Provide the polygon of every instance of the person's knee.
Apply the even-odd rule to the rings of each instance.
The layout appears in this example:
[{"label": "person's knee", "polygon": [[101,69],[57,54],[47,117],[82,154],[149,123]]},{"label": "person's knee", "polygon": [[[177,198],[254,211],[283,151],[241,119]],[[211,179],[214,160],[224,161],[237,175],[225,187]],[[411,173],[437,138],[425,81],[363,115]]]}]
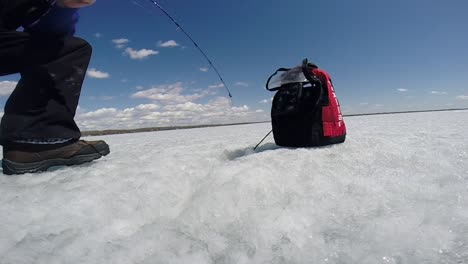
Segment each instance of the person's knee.
[{"label": "person's knee", "polygon": [[87,41],[81,38],[75,37],[67,37],[65,40],[65,46],[72,50],[79,51],[79,53],[80,53],[87,56],[91,56],[93,49],[90,43]]},{"label": "person's knee", "polygon": [[87,41],[83,39],[75,37],[77,44],[78,46],[79,44],[80,49],[87,54],[91,55],[93,50],[92,45]]}]

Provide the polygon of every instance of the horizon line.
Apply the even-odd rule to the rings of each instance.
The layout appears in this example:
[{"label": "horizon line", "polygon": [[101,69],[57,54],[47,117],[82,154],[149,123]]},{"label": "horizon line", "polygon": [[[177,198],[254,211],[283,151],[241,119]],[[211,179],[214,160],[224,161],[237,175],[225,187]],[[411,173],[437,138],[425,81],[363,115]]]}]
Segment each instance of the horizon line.
[{"label": "horizon line", "polygon": [[[96,130],[82,131],[82,136],[98,136],[107,135],[126,134],[148,132],[162,131],[184,129],[200,128],[225,126],[242,125],[248,124],[265,123],[272,121],[253,121],[251,122],[245,122],[222,124],[208,124],[192,125],[180,126],[158,127],[150,127],[130,129],[112,129]],[[402,114],[414,113],[435,112],[457,111],[461,111],[468,110],[468,108],[452,108],[448,109],[422,110],[401,111],[383,112],[368,113],[354,114],[346,114],[342,116],[344,117],[368,116],[377,115]]]}]

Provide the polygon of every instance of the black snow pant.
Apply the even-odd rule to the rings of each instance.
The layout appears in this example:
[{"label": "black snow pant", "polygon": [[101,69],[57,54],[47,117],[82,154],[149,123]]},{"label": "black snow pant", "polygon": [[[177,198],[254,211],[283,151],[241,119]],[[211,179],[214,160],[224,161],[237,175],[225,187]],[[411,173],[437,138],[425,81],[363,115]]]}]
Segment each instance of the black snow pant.
[{"label": "black snow pant", "polygon": [[79,100],[82,85],[88,66],[91,57],[92,49],[89,43],[82,39],[70,36],[64,37],[49,35],[34,36],[24,32],[2,30],[0,20],[0,76],[16,73],[20,73],[21,77],[16,87],[6,102],[4,113],[0,125],[0,144],[4,146],[14,142],[52,142],[69,139],[78,139],[82,135],[74,119]]}]

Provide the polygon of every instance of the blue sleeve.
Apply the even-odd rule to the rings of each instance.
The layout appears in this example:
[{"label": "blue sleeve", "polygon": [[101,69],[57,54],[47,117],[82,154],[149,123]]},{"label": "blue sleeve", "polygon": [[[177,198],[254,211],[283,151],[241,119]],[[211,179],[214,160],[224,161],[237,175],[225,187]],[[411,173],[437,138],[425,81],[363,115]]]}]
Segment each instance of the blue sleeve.
[{"label": "blue sleeve", "polygon": [[26,28],[25,27],[25,31],[33,34],[50,34],[64,36],[69,36],[74,35],[75,31],[75,26],[79,19],[78,9],[67,8],[63,8],[56,5],[50,10],[50,12],[43,17],[36,23]]}]

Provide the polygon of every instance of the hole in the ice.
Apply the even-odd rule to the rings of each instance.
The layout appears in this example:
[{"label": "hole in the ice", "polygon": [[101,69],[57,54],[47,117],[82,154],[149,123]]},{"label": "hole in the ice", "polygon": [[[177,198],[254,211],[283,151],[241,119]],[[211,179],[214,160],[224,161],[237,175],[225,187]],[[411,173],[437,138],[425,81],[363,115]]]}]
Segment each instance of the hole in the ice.
[{"label": "hole in the ice", "polygon": [[265,151],[278,149],[283,147],[281,147],[273,143],[267,143],[265,144],[260,146],[255,150],[253,150],[253,147],[251,147],[230,151],[225,151],[225,154],[228,160],[234,160],[241,157],[247,156],[253,154],[260,153]]}]

